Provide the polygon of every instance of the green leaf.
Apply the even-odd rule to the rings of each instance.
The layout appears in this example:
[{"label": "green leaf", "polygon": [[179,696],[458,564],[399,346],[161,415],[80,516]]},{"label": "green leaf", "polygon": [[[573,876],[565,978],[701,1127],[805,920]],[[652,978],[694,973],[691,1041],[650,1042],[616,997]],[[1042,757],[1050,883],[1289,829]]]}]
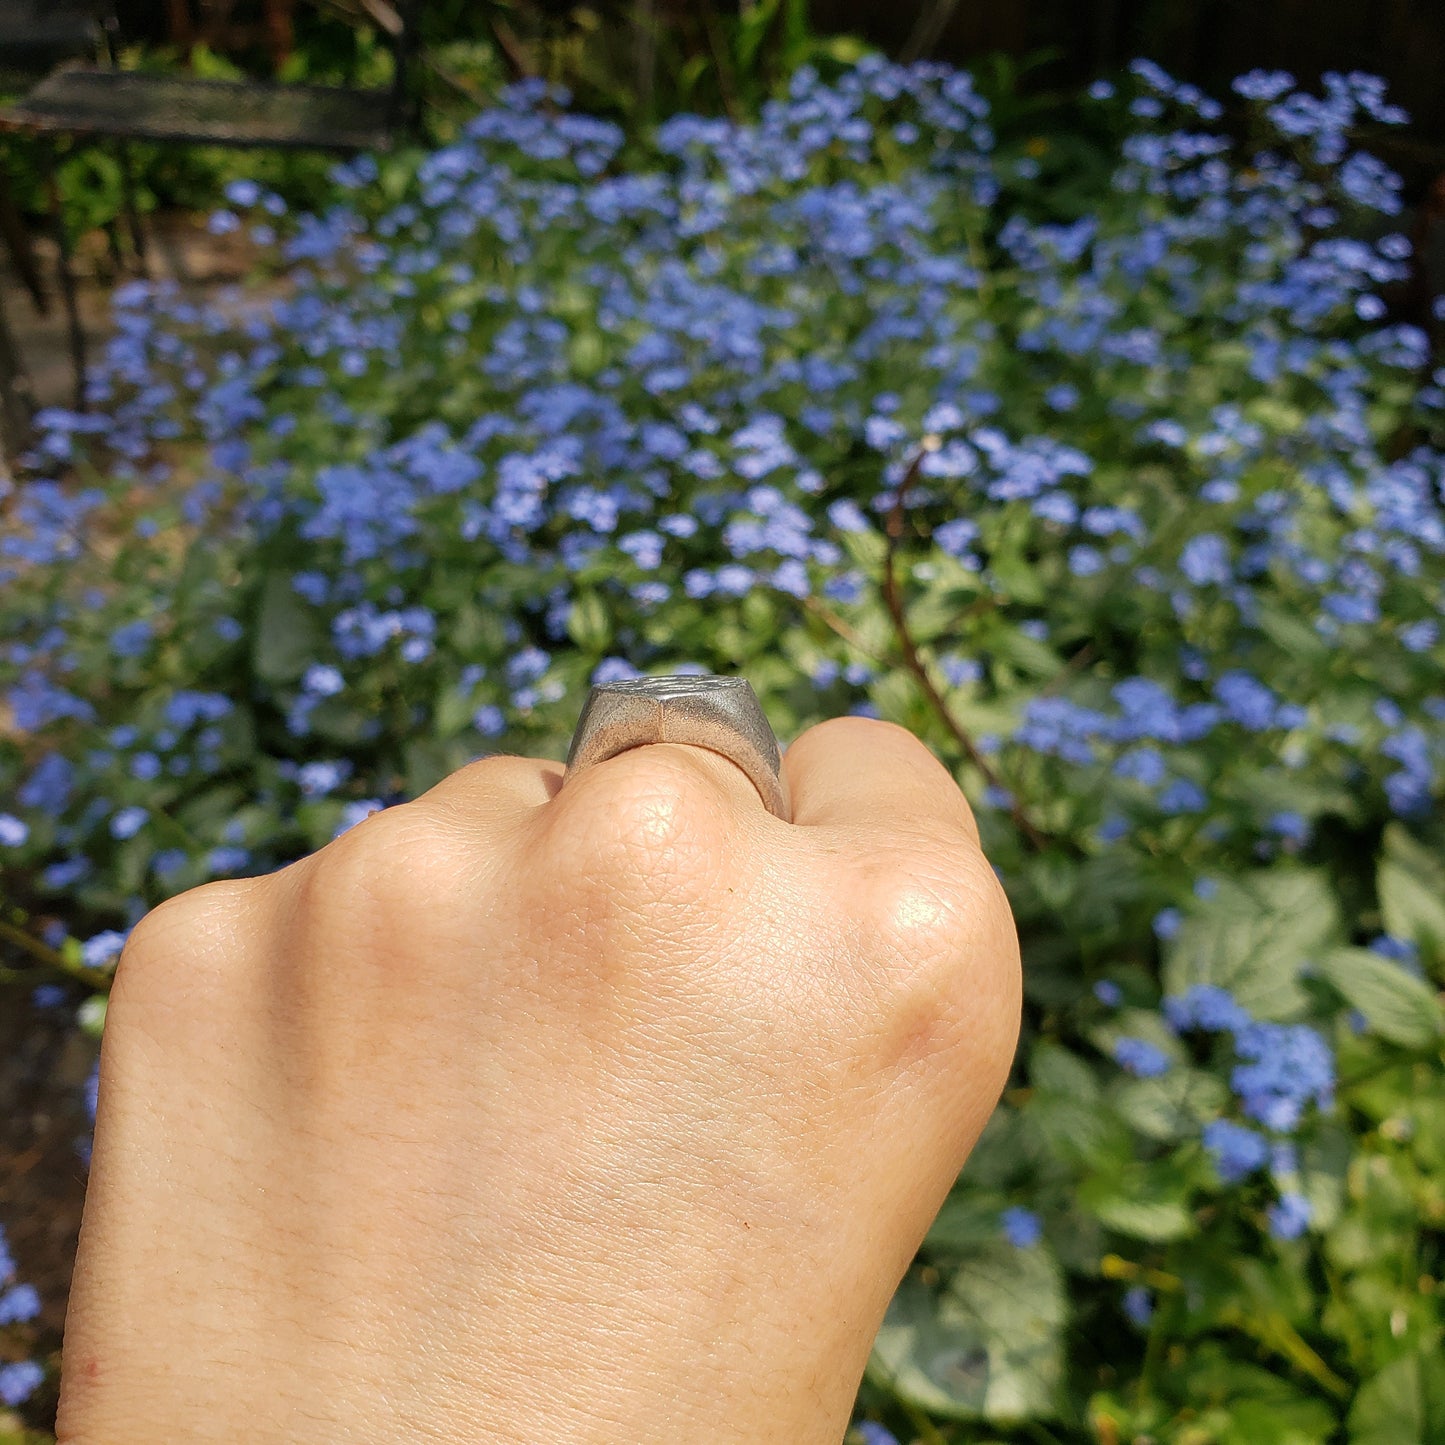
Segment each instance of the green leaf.
[{"label": "green leaf", "polygon": [[468,762],[474,754],[464,738],[441,739],[424,736],[409,740],[403,750],[404,787],[408,797],[416,798]]},{"label": "green leaf", "polygon": [[962,1263],[944,1292],[936,1299],[916,1277],[906,1280],[895,1296],[876,1339],[869,1367],[870,1378],[894,1390],[903,1400],[943,1418],[1005,1422],[1054,1416],[1063,1367],[1062,1335],[1066,1312],[1062,1273],[1052,1254],[1042,1245],[1021,1251],[1001,1242],[978,1252]]},{"label": "green leaf", "polygon": [[940,1210],[925,1239],[925,1248],[953,1256],[973,1251],[997,1240],[1000,1230],[1000,1216],[1005,1206],[1004,1195],[974,1191],[960,1191],[951,1194]]},{"label": "green leaf", "polygon": [[1187,1206],[1188,1182],[1184,1174],[1167,1162],[1148,1164],[1136,1161],[1085,1182],[1080,1191],[1079,1202],[1105,1226],[1129,1237],[1160,1243],[1177,1240],[1194,1232],[1194,1221]]},{"label": "green leaf", "polygon": [[1259,629],[1289,655],[1296,658],[1320,658],[1328,655],[1329,645],[1299,609],[1285,606],[1279,601],[1266,596],[1257,607],[1256,616]]},{"label": "green leaf", "polygon": [[1432,988],[1393,961],[1364,948],[1337,949],[1314,963],[1313,972],[1331,984],[1352,1006],[1364,1015],[1372,1032],[1389,1041],[1407,1048],[1422,1048],[1445,1033],[1445,1014]]},{"label": "green leaf", "polygon": [[1365,1383],[1359,1392],[1348,1417],[1349,1445],[1437,1445],[1445,1436],[1445,1363],[1436,1351],[1423,1351],[1393,1361]]},{"label": "green leaf", "polygon": [[1040,1042],[1030,1057],[1029,1075],[1032,1086],[1039,1091],[1065,1095],[1086,1103],[1093,1103],[1099,1096],[1100,1086],[1092,1068],[1082,1057],[1068,1049],[1050,1042]]},{"label": "green leaf", "polygon": [[1239,1003],[1257,1017],[1275,1020],[1297,1017],[1309,1002],[1298,976],[1301,965],[1314,960],[1339,941],[1340,919],[1337,903],[1325,875],[1319,870],[1280,868],[1221,882],[1217,894],[1188,917],[1166,949],[1163,976],[1167,993],[1180,994],[1193,985],[1214,984],[1232,991]]},{"label": "green leaf", "polygon": [[1220,1438],[1220,1445],[1317,1445],[1330,1438],[1337,1421],[1336,1412],[1323,1401],[1297,1395],[1287,1401],[1242,1400],[1231,1407],[1229,1427]]},{"label": "green leaf", "polygon": [[1399,823],[1392,823],[1385,829],[1383,855],[1377,872],[1377,887],[1386,929],[1391,935],[1412,941],[1423,949],[1445,957],[1445,862],[1416,840]]},{"label": "green leaf", "polygon": [[315,612],[296,592],[287,574],[275,572],[269,574],[263,586],[251,661],[257,675],[269,682],[283,684],[296,681],[316,658],[324,641],[324,634]]},{"label": "green leaf", "polygon": [[472,689],[462,690],[455,682],[450,680],[440,691],[433,708],[433,727],[438,737],[449,738],[469,729],[476,710],[476,704],[471,695]]},{"label": "green leaf", "polygon": [[1348,1168],[1354,1149],[1349,1135],[1337,1127],[1326,1126],[1300,1148],[1300,1191],[1310,1205],[1312,1226],[1319,1231],[1331,1230],[1339,1218],[1344,1205]]},{"label": "green leaf", "polygon": [[1040,1043],[1030,1058],[1029,1078],[1034,1092],[1024,1108],[1029,1122],[1045,1140],[1053,1157],[1099,1169],[1110,1169],[1131,1154],[1131,1136],[1113,1111],[1103,1105],[1101,1087],[1090,1065],[1073,1052],[1051,1043]]},{"label": "green leaf", "polygon": [[1063,1094],[1039,1092],[1026,1104],[1026,1117],[1046,1143],[1050,1152],[1057,1160],[1079,1164],[1093,1169],[1108,1170],[1129,1157],[1132,1142],[1130,1132],[1114,1112],[1098,1103]]},{"label": "green leaf", "polygon": [[1228,1101],[1228,1089],[1221,1078],[1202,1070],[1177,1065],[1157,1078],[1126,1080],[1113,1091],[1113,1103],[1118,1113],[1128,1124],[1146,1137],[1165,1142],[1196,1137],[1204,1123],[1221,1115]]},{"label": "green leaf", "polygon": [[590,653],[601,654],[609,647],[612,637],[612,626],[605,603],[597,592],[587,591],[578,595],[571,606],[566,625],[568,634],[577,645]]},{"label": "green leaf", "polygon": [[1039,679],[1048,679],[1057,675],[1064,666],[1063,660],[1053,648],[1013,626],[1001,624],[989,630],[987,637],[987,647],[995,656],[1009,662],[1024,676]]}]

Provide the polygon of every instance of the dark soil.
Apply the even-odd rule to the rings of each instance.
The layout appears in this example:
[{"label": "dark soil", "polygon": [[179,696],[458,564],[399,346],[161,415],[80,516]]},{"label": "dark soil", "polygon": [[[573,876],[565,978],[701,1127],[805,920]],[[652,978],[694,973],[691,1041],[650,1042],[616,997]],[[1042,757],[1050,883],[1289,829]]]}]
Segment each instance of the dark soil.
[{"label": "dark soil", "polygon": [[59,1007],[35,1009],[27,986],[9,983],[0,988],[0,1215],[21,1280],[33,1285],[43,1301],[42,1315],[31,1324],[0,1332],[15,1342],[13,1348],[0,1341],[0,1358],[34,1358],[47,1368],[47,1381],[18,1413],[31,1428],[51,1429],[58,1386],[59,1349],[86,1184],[86,1167],[76,1144],[88,1137],[90,1125],[81,1091],[99,1044],[79,1031],[74,1021],[76,999]]}]

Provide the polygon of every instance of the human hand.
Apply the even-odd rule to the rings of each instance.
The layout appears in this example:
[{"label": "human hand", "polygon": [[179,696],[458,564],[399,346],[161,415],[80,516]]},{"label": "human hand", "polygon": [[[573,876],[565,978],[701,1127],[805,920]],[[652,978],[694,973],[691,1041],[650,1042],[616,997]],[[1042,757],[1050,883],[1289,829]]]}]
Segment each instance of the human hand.
[{"label": "human hand", "polygon": [[1016,1040],[1020,1002],[1017,942],[1010,914],[958,787],[917,738],[892,724],[842,717],[809,729],[783,755],[796,821],[773,818],[736,765],[699,747],[646,745],[575,775],[559,793],[562,764],[501,755],[466,766],[416,801],[380,812],[312,856],[264,878],[208,884],[159,907],[137,927],[118,966],[107,1020],[92,1168],[65,1338],[59,1437],[63,1445],[153,1445],[154,1441],[826,1442],[837,1445],[886,1304],[1002,1091]]}]

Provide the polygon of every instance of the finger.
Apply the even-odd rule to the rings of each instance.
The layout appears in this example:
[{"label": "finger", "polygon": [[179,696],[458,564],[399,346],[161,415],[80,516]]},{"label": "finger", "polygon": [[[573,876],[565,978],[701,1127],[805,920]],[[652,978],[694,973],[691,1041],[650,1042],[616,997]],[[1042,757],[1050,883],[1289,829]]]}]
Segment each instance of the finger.
[{"label": "finger", "polygon": [[564,769],[561,762],[506,754],[497,754],[468,763],[421,795],[411,806],[432,809],[477,822],[498,822],[520,818],[529,810],[548,802],[560,788]]},{"label": "finger", "polygon": [[567,780],[567,791],[574,796],[594,792],[604,799],[611,790],[666,783],[676,789],[698,786],[731,816],[753,813],[767,813],[762,798],[746,772],[728,757],[698,744],[650,743],[630,749],[572,774]]},{"label": "finger", "polygon": [[980,838],[972,810],[950,773],[915,735],[897,724],[853,716],[829,719],[805,731],[785,750],[782,767],[791,792],[795,824],[803,826],[850,826],[874,831],[915,833],[960,830],[977,845]]}]

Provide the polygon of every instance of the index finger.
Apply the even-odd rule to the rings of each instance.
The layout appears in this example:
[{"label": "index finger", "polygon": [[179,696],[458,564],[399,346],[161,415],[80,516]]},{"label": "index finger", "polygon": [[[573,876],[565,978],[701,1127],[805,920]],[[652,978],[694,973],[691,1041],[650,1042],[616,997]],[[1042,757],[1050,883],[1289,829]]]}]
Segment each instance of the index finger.
[{"label": "index finger", "polygon": [[959,830],[977,846],[980,838],[972,809],[949,771],[913,733],[895,723],[852,716],[828,719],[803,732],[783,754],[783,769],[791,794],[795,826],[851,826],[880,831]]}]

